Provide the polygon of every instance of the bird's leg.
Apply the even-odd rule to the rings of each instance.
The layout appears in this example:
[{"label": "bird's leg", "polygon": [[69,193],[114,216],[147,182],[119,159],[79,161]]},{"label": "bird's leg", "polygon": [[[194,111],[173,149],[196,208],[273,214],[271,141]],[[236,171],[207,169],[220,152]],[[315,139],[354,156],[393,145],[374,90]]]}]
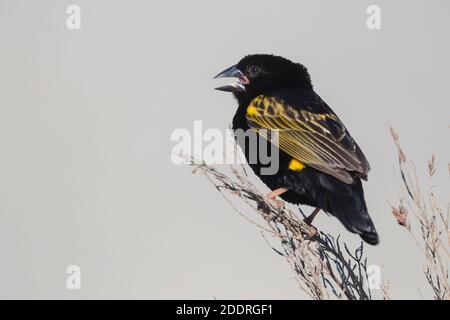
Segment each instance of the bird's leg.
[{"label": "bird's leg", "polygon": [[312,223],[317,214],[319,213],[321,209],[317,207],[318,208],[315,208],[313,212],[307,217],[304,220],[304,222],[310,226],[311,226]]},{"label": "bird's leg", "polygon": [[284,202],[281,200],[276,200],[276,196],[277,197],[284,193],[288,191],[288,189],[283,187],[281,188],[276,189],[269,193],[265,196],[268,201],[274,203],[276,207],[281,208],[285,207],[284,206]]},{"label": "bird's leg", "polygon": [[308,226],[310,230],[308,230],[309,232],[308,238],[310,239],[314,237],[318,232],[317,228],[313,226],[312,227],[312,223],[317,214],[319,213],[321,209],[317,207],[314,210],[309,216],[304,219],[304,221]]}]

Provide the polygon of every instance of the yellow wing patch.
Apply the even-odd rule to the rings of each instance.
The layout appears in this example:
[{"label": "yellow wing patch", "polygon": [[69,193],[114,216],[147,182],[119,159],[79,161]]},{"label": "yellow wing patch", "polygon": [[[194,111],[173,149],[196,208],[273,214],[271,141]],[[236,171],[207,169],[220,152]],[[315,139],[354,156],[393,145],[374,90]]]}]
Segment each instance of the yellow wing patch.
[{"label": "yellow wing patch", "polygon": [[258,111],[256,107],[254,105],[250,105],[249,107],[248,105],[247,111],[247,115],[258,115]]},{"label": "yellow wing patch", "polygon": [[292,159],[289,163],[288,168],[293,171],[302,171],[305,167],[305,165],[299,161],[295,159]]}]

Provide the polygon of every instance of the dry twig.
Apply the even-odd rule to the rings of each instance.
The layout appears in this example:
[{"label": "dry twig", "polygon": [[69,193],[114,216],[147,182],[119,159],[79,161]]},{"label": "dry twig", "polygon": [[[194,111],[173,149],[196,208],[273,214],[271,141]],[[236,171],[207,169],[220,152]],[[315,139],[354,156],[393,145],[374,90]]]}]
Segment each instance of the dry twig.
[{"label": "dry twig", "polygon": [[[421,185],[416,173],[416,168],[412,162],[408,162],[399,142],[399,136],[391,127],[391,134],[397,147],[402,190],[400,197],[398,206],[391,205],[391,210],[399,225],[406,227],[416,244],[422,252],[425,258],[424,273],[428,283],[432,290],[436,300],[450,300],[449,269],[448,271],[449,259],[450,236],[449,223],[449,212],[450,202],[447,208],[447,213],[439,206],[436,198],[435,189],[432,179],[436,172],[436,158],[434,154],[428,164],[428,171],[429,185],[425,194],[420,187]],[[417,234],[421,235],[419,242]]]},{"label": "dry twig", "polygon": [[[288,208],[278,208],[267,202],[263,194],[250,182],[244,165],[237,165],[231,166],[231,173],[227,175],[221,172],[215,167],[202,163],[191,161],[191,165],[195,167],[194,172],[202,172],[223,196],[227,201],[241,216],[261,230],[264,239],[275,252],[285,258],[295,273],[298,286],[313,299],[319,300],[332,298],[354,300],[358,299],[367,300],[373,299],[368,285],[367,260],[363,253],[363,243],[357,248],[352,250],[338,238],[322,232],[318,233]],[[248,210],[248,214],[238,208],[239,201],[244,202]],[[267,239],[268,234],[279,241],[278,248]],[[259,223],[254,220],[263,217],[263,222]]]}]

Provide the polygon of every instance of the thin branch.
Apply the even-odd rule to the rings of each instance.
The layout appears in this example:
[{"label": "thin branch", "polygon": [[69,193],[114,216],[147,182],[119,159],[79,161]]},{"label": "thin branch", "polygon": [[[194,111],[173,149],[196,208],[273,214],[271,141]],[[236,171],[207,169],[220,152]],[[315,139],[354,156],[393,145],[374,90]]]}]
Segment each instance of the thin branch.
[{"label": "thin branch", "polygon": [[[244,165],[231,165],[229,174],[222,173],[216,168],[205,163],[199,163],[190,159],[191,164],[194,168],[193,172],[203,173],[211,184],[218,190],[233,209],[243,218],[260,229],[264,240],[274,252],[285,258],[296,275],[296,279],[299,286],[309,297],[319,300],[333,298],[348,300],[371,300],[372,296],[368,285],[367,264],[362,245],[353,250],[340,240],[322,232],[318,232],[307,224],[288,208],[277,208],[267,201],[263,194],[251,183]],[[277,239],[281,249],[276,248],[266,236],[269,233],[273,239]],[[245,205],[248,210],[242,210],[236,206],[238,202]],[[255,219],[262,219],[261,223]]]}]

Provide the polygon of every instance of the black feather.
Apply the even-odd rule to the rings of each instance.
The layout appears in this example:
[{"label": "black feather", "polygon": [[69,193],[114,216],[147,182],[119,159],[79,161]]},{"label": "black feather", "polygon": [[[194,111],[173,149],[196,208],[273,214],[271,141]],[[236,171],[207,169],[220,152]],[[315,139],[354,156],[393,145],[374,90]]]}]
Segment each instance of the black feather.
[{"label": "black feather", "polygon": [[[255,123],[249,123],[246,110],[253,99],[260,95],[272,97],[292,108],[297,112],[309,112],[314,115],[327,114],[333,117],[323,119],[319,125],[312,123],[310,127],[320,135],[322,128],[328,129],[328,133],[316,141],[316,146],[323,147],[321,153],[325,162],[320,166],[306,163],[305,169],[299,171],[293,171],[288,168],[289,164],[293,157],[279,148],[280,162],[279,171],[273,175],[260,175],[262,163],[248,163],[253,170],[269,188],[273,190],[283,187],[290,190],[280,196],[283,200],[296,204],[302,204],[318,207],[337,218],[350,232],[360,235],[363,240],[373,245],[379,242],[378,234],[370,217],[365,202],[361,179],[366,177],[370,167],[362,151],[332,110],[314,91],[308,71],[303,65],[292,62],[284,58],[271,55],[252,55],[244,58],[237,65],[240,71],[250,80],[246,87],[246,92],[236,92],[235,96],[240,104],[233,120],[233,129],[241,129],[245,130],[255,127]],[[333,153],[340,152],[333,147],[341,148],[341,167],[337,167],[335,162],[327,164],[325,160],[334,158]],[[243,140],[237,136],[238,141],[248,161],[250,148]],[[254,76],[246,71],[252,66],[257,66],[262,70],[258,76]],[[267,110],[268,116],[273,116],[274,109],[271,105]],[[312,148],[311,141],[303,141],[305,146],[309,143]],[[326,149],[331,153],[328,157],[325,153]]]}]

